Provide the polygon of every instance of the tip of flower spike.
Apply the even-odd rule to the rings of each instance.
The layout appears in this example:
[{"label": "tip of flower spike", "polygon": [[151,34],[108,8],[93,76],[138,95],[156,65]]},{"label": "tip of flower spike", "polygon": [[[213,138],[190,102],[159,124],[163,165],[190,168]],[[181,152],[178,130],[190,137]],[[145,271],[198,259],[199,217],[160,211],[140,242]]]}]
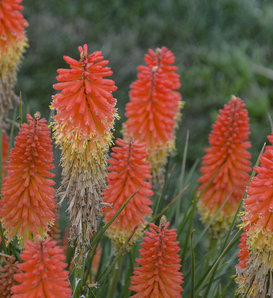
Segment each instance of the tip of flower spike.
[{"label": "tip of flower spike", "polygon": [[156,48],[156,54],[161,54],[161,48]]},{"label": "tip of flower spike", "polygon": [[39,120],[41,117],[41,116],[40,112],[37,111],[34,115],[35,120]]},{"label": "tip of flower spike", "polygon": [[165,227],[167,223],[167,219],[165,215],[163,215],[160,220],[160,227],[161,229]]},{"label": "tip of flower spike", "polygon": [[88,48],[87,44],[84,44],[83,47],[81,46],[78,47],[78,49],[80,53],[80,58],[83,59],[87,57],[88,53]]}]

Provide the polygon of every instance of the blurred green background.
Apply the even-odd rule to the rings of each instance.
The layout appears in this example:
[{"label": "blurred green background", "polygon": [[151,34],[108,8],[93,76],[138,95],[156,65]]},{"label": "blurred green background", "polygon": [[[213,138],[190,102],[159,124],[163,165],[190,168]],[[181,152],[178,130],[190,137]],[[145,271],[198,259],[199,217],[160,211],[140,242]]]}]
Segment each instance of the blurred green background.
[{"label": "blurred green background", "polygon": [[118,101],[118,107],[121,118],[117,123],[116,135],[120,134],[121,123],[125,120],[124,111],[125,105],[128,101],[128,93],[130,85],[137,77],[136,67],[144,62],[144,56],[148,49],[166,45],[175,55],[182,83],[181,92],[186,105],[183,111],[183,119],[177,131],[177,159],[181,161],[186,131],[190,130],[189,155],[189,165],[202,156],[204,148],[208,145],[208,136],[218,111],[230,98],[231,94],[239,96],[246,102],[250,118],[253,161],[257,158],[260,149],[271,129],[267,114],[272,111],[273,89],[272,81],[273,75],[270,69],[273,65],[273,2],[269,0],[210,0],[160,0],[126,0],[57,0],[40,1],[36,0],[24,0],[24,14],[29,24],[27,31],[30,46],[27,51],[18,75],[17,92],[22,91],[24,110],[34,112],[39,109],[44,117],[48,117],[51,97],[54,93],[52,86],[56,81],[56,68],[67,67],[61,56],[66,55],[79,58],[77,46],[87,43],[90,51],[102,50],[105,58],[109,60],[118,89],[115,95]]}]

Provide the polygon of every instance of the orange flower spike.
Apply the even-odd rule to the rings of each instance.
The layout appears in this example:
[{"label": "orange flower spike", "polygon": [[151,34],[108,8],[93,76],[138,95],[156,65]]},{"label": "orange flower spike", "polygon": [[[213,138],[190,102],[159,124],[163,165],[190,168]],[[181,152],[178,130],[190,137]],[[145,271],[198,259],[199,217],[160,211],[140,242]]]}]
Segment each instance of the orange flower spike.
[{"label": "orange flower spike", "polygon": [[47,240],[35,243],[28,241],[24,251],[21,255],[23,263],[18,265],[19,269],[23,271],[23,273],[19,273],[14,275],[15,280],[20,284],[12,287],[12,292],[15,294],[11,297],[18,298],[23,298],[38,297],[42,298],[53,297],[51,298],[58,297],[69,298],[72,293],[69,282],[67,281],[69,272],[65,270],[67,264],[64,263],[65,257],[61,248],[56,243],[49,238],[45,239]]},{"label": "orange flower spike", "polygon": [[[270,141],[271,145],[266,146],[264,154],[260,157],[260,166],[256,166],[254,170],[257,174],[257,176],[253,178],[248,188],[247,192],[247,196],[244,200],[245,210],[244,222],[248,223],[250,227],[248,233],[250,235],[255,235],[258,233],[267,234],[266,238],[270,239],[270,244],[273,245],[273,215],[272,217],[273,209],[273,192],[272,188],[273,178],[273,164],[272,160],[273,156],[273,134],[270,136],[268,136],[268,140]],[[271,246],[271,247],[273,252],[273,246]]]},{"label": "orange flower spike", "polygon": [[0,3],[0,126],[12,105],[12,103],[16,98],[13,89],[16,78],[16,69],[20,62],[27,43],[27,39],[24,31],[26,26],[28,25],[21,12],[24,8],[20,4],[23,0],[1,0]]},{"label": "orange flower spike", "polygon": [[138,66],[138,80],[131,85],[130,97],[130,101],[126,106],[126,115],[128,119],[125,123],[125,131],[127,136],[133,136],[135,140],[145,142],[152,168],[153,176],[158,174],[160,169],[165,163],[169,151],[173,149],[174,145],[174,130],[177,125],[177,121],[179,117],[179,109],[183,106],[184,102],[180,102],[181,94],[175,90],[180,89],[179,75],[176,73],[177,67],[173,65],[175,58],[172,52],[165,47],[154,51],[150,49],[148,54],[145,57],[146,66]]},{"label": "orange flower spike", "polygon": [[24,32],[25,28],[28,24],[21,13],[23,6],[19,4],[23,1],[21,0],[1,0],[0,7],[0,50],[2,53],[8,50],[8,46],[12,45],[16,42],[19,42],[25,39]]},{"label": "orange flower spike", "polygon": [[[121,213],[108,229],[108,235],[114,242],[118,246],[124,244],[127,239],[134,233],[132,238],[130,240],[129,245],[132,243],[141,235],[143,226],[146,222],[145,217],[150,216],[152,212],[151,205],[151,201],[148,197],[152,196],[151,185],[147,180],[151,178],[149,162],[146,161],[147,155],[144,144],[139,143],[138,141],[132,142],[131,141],[127,142],[118,138],[116,142],[117,146],[113,148],[113,152],[109,161],[107,181],[108,186],[104,191],[103,201],[112,205],[112,209],[109,205],[103,209],[103,214],[106,214],[105,218],[105,222],[108,222],[131,195],[141,187]],[[137,231],[133,231],[137,226]]]},{"label": "orange flower spike", "polygon": [[166,221],[166,217],[164,215],[161,219],[159,227],[152,223],[150,223],[150,229],[145,233],[146,237],[143,237],[144,242],[141,244],[142,248],[140,251],[141,258],[135,261],[142,267],[135,267],[134,274],[131,278],[131,283],[130,290],[138,293],[130,297],[152,297],[156,298],[171,297],[182,297],[181,293],[183,290],[181,286],[183,282],[183,274],[179,271],[181,267],[180,263],[179,254],[180,249],[178,245],[179,241],[175,241],[177,237],[176,229],[168,229],[170,223]]},{"label": "orange flower spike", "polygon": [[114,118],[116,117],[116,107],[115,109],[116,100],[112,94],[117,88],[113,80],[102,78],[113,75],[110,67],[105,67],[108,63],[101,55],[101,50],[88,55],[87,52],[87,46],[86,43],[83,47],[79,47],[80,57],[80,62],[64,55],[64,60],[70,65],[71,69],[58,69],[57,81],[61,82],[54,85],[55,90],[62,91],[53,96],[52,107],[57,110],[57,115],[54,117],[56,129],[62,131],[55,137],[59,143],[63,142],[62,138],[75,142],[76,141],[79,149],[91,139],[97,140],[100,144],[109,143],[110,131],[113,127]]},{"label": "orange flower spike", "polygon": [[7,134],[5,133],[3,133],[2,136],[2,180],[5,175],[6,166],[8,155],[9,142],[9,138]]},{"label": "orange flower spike", "polygon": [[56,207],[54,195],[55,191],[52,186],[56,183],[51,179],[54,175],[49,171],[54,168],[53,163],[53,156],[50,135],[50,130],[46,123],[45,119],[39,120],[40,114],[36,112],[34,120],[30,115],[27,115],[28,124],[24,123],[21,128],[18,136],[16,137],[15,146],[11,151],[7,169],[7,175],[4,179],[2,190],[2,197],[0,201],[0,215],[4,226],[8,233],[8,238],[11,239],[17,234],[22,240],[22,245],[27,240],[32,239],[34,235],[39,235],[43,236],[48,229],[48,224],[53,221]]},{"label": "orange flower spike", "polygon": [[89,55],[87,45],[82,46],[84,47],[79,47],[80,57],[79,61],[66,56],[64,58],[66,62],[70,65],[70,69],[59,69],[57,78],[58,82],[54,87],[59,93],[53,96],[52,107],[58,112],[54,117],[54,137],[62,152],[62,156],[61,161],[63,169],[62,174],[62,185],[61,200],[68,199],[68,210],[70,214],[71,226],[69,238],[72,241],[77,239],[78,244],[88,244],[91,236],[97,231],[97,220],[101,210],[102,205],[102,190],[105,186],[105,182],[107,163],[107,156],[110,145],[112,141],[112,131],[115,119],[118,115],[115,106],[116,100],[111,93],[117,89],[113,80],[103,78],[113,75],[111,69],[107,67],[108,61],[103,59],[100,50]]},{"label": "orange flower spike", "polygon": [[203,158],[202,166],[200,170],[202,174],[199,180],[201,184],[199,191],[199,195],[204,191],[199,203],[198,207],[204,223],[208,223],[229,196],[229,198],[212,225],[211,230],[214,234],[222,233],[232,220],[242,198],[248,181],[250,177],[249,173],[251,169],[250,154],[247,150],[250,146],[250,142],[247,141],[249,133],[249,121],[248,114],[243,101],[239,98],[232,96],[230,101],[220,112],[216,122],[213,126],[213,130],[209,137],[209,142],[211,147],[206,149],[206,154]]},{"label": "orange flower spike", "polygon": [[243,282],[239,277],[237,283],[239,284],[238,293],[245,295],[249,289],[249,297],[267,297],[268,293],[272,294],[273,290],[273,282],[272,278],[273,262],[273,193],[272,189],[273,175],[273,164],[272,160],[273,156],[273,134],[268,137],[271,145],[266,146],[265,151],[259,160],[260,166],[254,167],[254,171],[258,174],[252,180],[247,190],[247,196],[244,200],[245,212],[243,218],[243,225],[248,226],[247,235],[247,242],[249,250],[249,259],[241,275],[245,277]]}]

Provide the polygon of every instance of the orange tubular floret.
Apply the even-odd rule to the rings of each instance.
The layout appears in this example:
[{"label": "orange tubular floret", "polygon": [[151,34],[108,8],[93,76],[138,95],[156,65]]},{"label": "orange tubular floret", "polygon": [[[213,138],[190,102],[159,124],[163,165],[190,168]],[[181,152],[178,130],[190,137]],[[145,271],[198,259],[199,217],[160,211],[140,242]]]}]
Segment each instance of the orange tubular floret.
[{"label": "orange tubular floret", "polygon": [[27,44],[27,39],[24,30],[27,25],[26,21],[21,13],[24,7],[20,5],[21,0],[1,0],[0,3],[0,124],[1,126],[8,113],[8,110],[12,108],[14,101],[18,100],[13,90],[16,79],[16,70],[20,62],[22,55]]},{"label": "orange tubular floret", "polygon": [[[138,66],[138,80],[131,85],[130,97],[130,101],[126,106],[126,115],[128,119],[125,123],[125,131],[127,136],[133,136],[135,140],[138,140],[145,143],[148,151],[151,156],[149,158],[152,163],[152,168],[157,167],[154,164],[158,158],[154,154],[153,149],[161,150],[165,148],[168,152],[174,141],[174,131],[179,113],[181,94],[175,90],[180,89],[180,84],[179,75],[176,73],[177,67],[173,65],[175,58],[172,52],[165,47],[154,51],[150,49],[148,54],[145,57],[146,66]],[[167,151],[161,158],[166,158]],[[161,165],[162,161],[158,160]]]},{"label": "orange tubular floret", "polygon": [[23,6],[19,4],[23,1],[21,0],[1,0],[0,3],[0,52],[4,53],[10,45],[14,46],[16,42],[23,41],[25,39],[24,30],[28,24],[24,18],[20,11],[23,11]]},{"label": "orange tubular floret", "polygon": [[247,243],[247,236],[246,229],[244,230],[246,231],[241,234],[240,244],[238,246],[240,250],[238,254],[239,262],[236,267],[237,267],[242,270],[245,268],[247,261],[248,263],[249,257],[249,251]]},{"label": "orange tubular floret", "polygon": [[[260,159],[260,166],[254,167],[254,171],[257,173],[257,176],[253,178],[248,188],[247,192],[248,196],[244,199],[245,211],[245,215],[243,219],[249,226],[249,234],[257,232],[261,230],[270,234],[272,234],[273,230],[273,191],[272,187],[273,181],[273,146],[271,145],[267,145],[264,153]],[[270,136],[268,136],[270,143],[273,144],[273,134]]]},{"label": "orange tubular floret", "polygon": [[7,175],[4,180],[2,191],[2,197],[0,201],[0,214],[4,226],[8,233],[10,239],[16,235],[22,237],[23,242],[38,234],[42,236],[48,229],[48,225],[54,218],[54,214],[56,206],[54,197],[55,191],[52,186],[56,183],[51,179],[54,175],[49,171],[54,168],[53,163],[53,156],[50,135],[50,130],[46,123],[45,119],[39,120],[39,113],[36,113],[34,119],[29,115],[27,115],[28,124],[24,123],[20,129],[19,135],[16,137],[15,146],[11,151],[7,169]]},{"label": "orange tubular floret", "polygon": [[199,209],[204,221],[209,221],[213,215],[217,212],[224,202],[229,197],[227,202],[216,219],[217,228],[225,227],[232,218],[238,207],[241,200],[250,176],[249,175],[251,163],[249,160],[251,156],[247,150],[250,146],[250,142],[247,141],[249,133],[249,121],[248,114],[243,101],[239,98],[232,96],[230,102],[221,110],[216,122],[213,126],[213,130],[209,137],[209,142],[211,147],[206,149],[206,154],[203,158],[202,167],[200,170],[203,175],[198,179],[201,184],[199,191],[199,195],[204,191],[199,203]]},{"label": "orange tubular floret", "polygon": [[[63,137],[72,141],[83,140],[83,142],[93,139],[103,144],[105,139],[108,135],[113,126],[113,122],[117,112],[115,108],[116,100],[111,93],[117,89],[113,80],[102,78],[113,75],[111,69],[107,67],[108,61],[103,59],[101,55],[101,51],[97,51],[89,55],[87,53],[88,49],[86,43],[83,47],[79,46],[80,58],[80,62],[64,55],[64,60],[69,64],[71,69],[58,69],[58,74],[57,79],[59,83],[54,85],[55,90],[62,91],[53,96],[52,107],[57,110],[57,115],[53,117],[58,129],[63,133],[59,140],[57,136],[57,141],[61,143]],[[80,148],[84,144],[79,141]]]},{"label": "orange tubular floret", "polygon": [[21,284],[11,287],[14,294],[12,297],[17,298],[23,298],[38,297],[42,298],[53,297],[59,297],[68,298],[73,293],[69,287],[68,276],[69,272],[65,270],[67,264],[64,263],[65,257],[61,248],[57,246],[55,241],[53,241],[49,238],[41,242],[35,243],[28,241],[25,249],[21,255],[22,263],[17,266],[25,273],[19,273],[14,276],[15,280]]},{"label": "orange tubular floret", "polygon": [[145,217],[151,215],[152,211],[150,207],[151,201],[148,197],[152,196],[151,185],[146,179],[151,179],[149,162],[146,161],[147,155],[145,148],[145,146],[137,141],[133,142],[127,142],[117,138],[116,144],[119,146],[114,147],[109,163],[107,181],[108,187],[104,190],[103,201],[112,205],[114,207],[112,208],[108,206],[103,209],[103,214],[106,214],[105,218],[105,222],[108,222],[131,195],[138,190],[139,190],[117,218],[109,228],[108,230],[108,234],[110,238],[119,242],[122,243],[130,236],[136,227],[138,227],[137,231],[135,231],[135,235],[139,234],[142,226],[146,222]]},{"label": "orange tubular floret", "polygon": [[131,297],[139,298],[146,297],[162,298],[169,297],[181,297],[183,278],[182,273],[179,271],[181,267],[179,256],[179,242],[175,241],[177,237],[176,229],[168,229],[170,224],[165,222],[167,218],[163,217],[159,227],[152,223],[150,223],[150,229],[145,233],[146,237],[143,237],[144,242],[141,244],[142,248],[140,251],[141,258],[135,261],[142,267],[135,267],[134,274],[131,278],[131,283],[130,290],[138,293]]},{"label": "orange tubular floret", "polygon": [[244,265],[243,270],[237,270],[238,279],[236,280],[239,286],[237,291],[241,296],[258,297],[263,297],[272,296],[273,282],[272,278],[273,258],[273,193],[272,188],[273,178],[273,145],[273,134],[268,137],[271,145],[266,146],[265,151],[259,159],[260,165],[253,168],[257,175],[252,180],[247,190],[247,196],[244,200],[245,211],[243,217],[243,223],[242,225],[247,227],[246,234],[246,241],[249,252],[249,259]]}]

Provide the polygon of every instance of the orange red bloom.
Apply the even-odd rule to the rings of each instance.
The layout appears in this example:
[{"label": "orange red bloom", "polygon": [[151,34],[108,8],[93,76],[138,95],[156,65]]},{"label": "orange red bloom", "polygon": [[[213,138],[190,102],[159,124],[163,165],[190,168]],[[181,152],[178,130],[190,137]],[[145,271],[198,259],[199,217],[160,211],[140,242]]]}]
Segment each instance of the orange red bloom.
[{"label": "orange red bloom", "polygon": [[199,211],[204,222],[208,223],[228,198],[227,202],[219,213],[212,225],[212,230],[216,233],[221,233],[230,223],[238,207],[244,193],[248,181],[250,177],[249,173],[251,169],[250,154],[247,150],[250,146],[250,142],[247,141],[249,133],[249,120],[247,111],[243,102],[240,98],[233,96],[228,104],[221,109],[216,122],[213,126],[213,130],[209,137],[209,142],[211,147],[206,149],[206,154],[203,158],[202,166],[200,170],[202,174],[199,180],[201,184],[199,190],[199,194],[203,193],[199,202]]},{"label": "orange red bloom", "polygon": [[272,294],[273,288],[272,272],[273,268],[273,193],[272,189],[273,173],[273,163],[272,159],[273,155],[273,134],[268,137],[271,144],[265,147],[265,151],[259,160],[261,165],[254,167],[254,171],[258,174],[252,180],[247,190],[247,196],[244,200],[245,211],[243,217],[243,226],[247,226],[246,239],[249,251],[249,259],[242,272],[237,272],[239,277],[237,281],[239,285],[238,292],[243,295],[249,290],[249,297],[265,297],[268,293]]},{"label": "orange red bloom", "polygon": [[62,199],[67,198],[71,222],[70,239],[77,239],[81,243],[88,243],[92,234],[97,231],[97,219],[101,209],[101,203],[102,190],[105,186],[105,181],[107,162],[107,155],[112,138],[112,131],[117,111],[115,107],[116,100],[111,93],[117,89],[113,80],[104,78],[112,75],[111,69],[107,67],[108,61],[103,59],[100,50],[88,55],[88,49],[86,43],[83,47],[79,46],[80,60],[78,61],[67,56],[63,58],[69,65],[71,69],[58,69],[57,83],[54,88],[61,92],[53,96],[52,107],[57,113],[54,117],[54,137],[62,152],[62,156],[61,161],[63,169],[62,174]]},{"label": "orange red bloom", "polygon": [[179,114],[179,110],[182,106],[184,102],[180,102],[181,94],[177,91],[180,87],[179,75],[176,73],[177,67],[173,65],[175,58],[172,52],[165,47],[154,51],[150,49],[148,54],[144,56],[146,65],[138,66],[138,79],[131,86],[130,97],[130,101],[126,106],[126,115],[128,119],[125,123],[125,132],[128,137],[133,136],[135,140],[138,140],[145,143],[148,152],[153,174],[157,174],[166,161],[168,152],[174,148],[174,132],[177,122]]},{"label": "orange red bloom", "polygon": [[19,4],[21,4],[22,0],[1,0],[0,7],[0,52],[4,53],[8,50],[10,46],[14,47],[16,43],[20,42],[25,40],[25,31],[24,33],[25,28],[28,24],[21,13],[23,6]]},{"label": "orange red bloom", "polygon": [[130,287],[131,291],[138,292],[133,297],[152,297],[156,298],[171,297],[181,297],[183,278],[182,273],[179,271],[181,267],[178,253],[180,250],[178,245],[179,241],[175,241],[177,237],[176,229],[168,229],[170,223],[166,221],[166,219],[163,215],[159,227],[152,223],[150,223],[150,229],[145,233],[146,237],[143,237],[144,242],[141,244],[142,248],[140,251],[141,258],[136,260],[141,267],[135,267],[134,274],[131,278],[131,285]]},{"label": "orange red bloom", "polygon": [[253,178],[248,188],[247,192],[247,196],[244,200],[245,210],[245,215],[243,218],[244,222],[248,224],[249,228],[248,235],[256,234],[261,232],[261,237],[264,238],[262,242],[265,241],[262,246],[266,244],[271,245],[273,252],[273,214],[272,216],[273,208],[273,192],[272,188],[273,176],[273,169],[272,167],[273,163],[272,159],[273,155],[273,134],[267,138],[270,141],[271,145],[266,146],[264,154],[260,157],[260,166],[256,166],[254,170],[257,174],[257,176]]},{"label": "orange red bloom", "polygon": [[59,132],[55,135],[58,143],[66,142],[72,142],[75,148],[80,149],[86,146],[88,142],[93,141],[102,146],[111,140],[111,132],[116,114],[116,107],[115,109],[116,100],[112,94],[117,88],[113,80],[103,78],[113,75],[111,69],[107,67],[108,61],[103,59],[100,50],[88,55],[88,49],[86,43],[83,47],[79,47],[80,57],[80,62],[68,56],[64,56],[64,60],[69,64],[70,69],[57,69],[58,75],[57,77],[58,83],[54,85],[54,89],[61,92],[53,96],[52,107],[57,110],[57,114],[54,118],[55,124],[55,129]]},{"label": "orange red bloom", "polygon": [[130,243],[138,237],[141,233],[142,227],[146,221],[145,217],[151,215],[152,211],[150,207],[151,203],[149,197],[153,195],[151,188],[151,184],[146,180],[151,178],[149,162],[146,159],[148,154],[146,153],[145,146],[137,141],[134,142],[117,139],[116,143],[118,145],[113,148],[112,157],[109,161],[107,180],[108,187],[104,190],[103,197],[104,202],[112,205],[112,207],[107,206],[102,210],[102,214],[106,214],[105,218],[105,222],[108,222],[116,213],[129,197],[141,187],[121,213],[111,225],[108,230],[108,236],[118,245],[124,244],[126,240],[130,237],[136,227],[137,229]]},{"label": "orange red bloom", "polygon": [[21,128],[15,142],[15,146],[11,151],[7,169],[7,175],[4,179],[2,190],[2,197],[0,201],[0,214],[4,226],[7,231],[8,238],[11,239],[16,235],[22,238],[22,244],[26,240],[31,239],[36,235],[44,235],[48,230],[48,225],[53,219],[56,206],[54,197],[55,191],[53,187],[54,182],[51,178],[55,175],[49,171],[54,168],[53,163],[53,156],[50,135],[50,130],[46,123],[45,119],[40,119],[40,114],[36,113],[34,118],[27,114],[28,124],[24,123]]},{"label": "orange red bloom", "polygon": [[71,289],[69,287],[68,276],[69,272],[65,270],[67,264],[64,263],[65,257],[61,248],[57,246],[55,241],[52,241],[49,237],[46,240],[34,243],[28,241],[24,251],[22,252],[21,257],[23,263],[18,265],[18,268],[23,271],[23,273],[19,273],[14,276],[15,280],[20,284],[12,287],[12,292],[15,294],[11,297],[17,298],[41,297],[41,298],[52,297],[70,297],[72,293]]},{"label": "orange red bloom", "polygon": [[13,92],[13,88],[16,75],[16,69],[22,57],[24,50],[27,45],[27,41],[24,30],[27,25],[26,21],[21,13],[23,6],[19,4],[23,1],[21,0],[1,0],[0,3],[0,126],[6,116],[8,111],[12,106],[12,101],[14,101],[16,97]]}]

